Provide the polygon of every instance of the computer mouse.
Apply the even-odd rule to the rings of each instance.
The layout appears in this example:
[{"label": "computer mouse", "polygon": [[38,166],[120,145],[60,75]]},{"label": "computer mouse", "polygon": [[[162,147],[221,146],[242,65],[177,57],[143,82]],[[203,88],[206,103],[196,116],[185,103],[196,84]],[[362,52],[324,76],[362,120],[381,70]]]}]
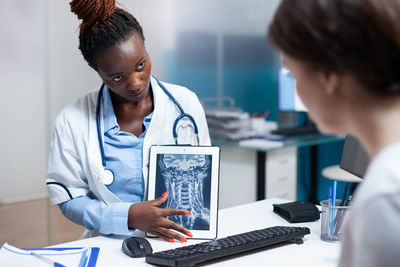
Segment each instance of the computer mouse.
[{"label": "computer mouse", "polygon": [[137,258],[138,257],[144,257],[148,255],[152,254],[152,248],[150,243],[145,238],[139,237],[130,237],[126,239],[125,239],[122,244],[122,251],[127,255],[131,257]]}]

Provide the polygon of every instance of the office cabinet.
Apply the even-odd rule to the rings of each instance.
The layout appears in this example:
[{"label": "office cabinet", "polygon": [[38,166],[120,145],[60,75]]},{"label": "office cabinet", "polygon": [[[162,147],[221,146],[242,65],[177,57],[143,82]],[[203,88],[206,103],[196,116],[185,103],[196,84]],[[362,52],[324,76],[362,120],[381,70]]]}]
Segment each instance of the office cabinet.
[{"label": "office cabinet", "polygon": [[296,200],[297,172],[297,147],[290,147],[292,148],[287,148],[268,151],[266,155],[266,166],[265,175],[266,179],[265,186],[265,198],[270,198],[275,197],[293,200]]}]

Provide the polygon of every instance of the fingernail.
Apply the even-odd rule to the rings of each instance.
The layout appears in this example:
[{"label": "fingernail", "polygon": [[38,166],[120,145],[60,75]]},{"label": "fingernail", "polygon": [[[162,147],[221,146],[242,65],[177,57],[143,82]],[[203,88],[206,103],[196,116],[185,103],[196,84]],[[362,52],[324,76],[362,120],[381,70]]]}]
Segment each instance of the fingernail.
[{"label": "fingernail", "polygon": [[191,238],[193,238],[193,234],[192,236],[191,232],[188,232],[185,234]]},{"label": "fingernail", "polygon": [[170,238],[172,239],[169,239],[170,244],[171,243],[175,243],[174,239]]},{"label": "fingernail", "polygon": [[185,237],[181,237],[180,240],[182,242],[187,242],[187,239]]},{"label": "fingernail", "polygon": [[184,210],[184,215],[190,215],[191,213],[190,212],[186,210],[185,212]]},{"label": "fingernail", "polygon": [[168,191],[165,191],[162,195],[164,198],[168,193]]}]

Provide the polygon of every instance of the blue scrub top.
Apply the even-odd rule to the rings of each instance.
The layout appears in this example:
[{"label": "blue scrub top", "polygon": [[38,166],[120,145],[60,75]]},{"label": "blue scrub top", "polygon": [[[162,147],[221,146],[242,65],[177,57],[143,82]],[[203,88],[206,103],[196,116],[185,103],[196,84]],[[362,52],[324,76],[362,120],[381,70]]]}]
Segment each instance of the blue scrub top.
[{"label": "blue scrub top", "polygon": [[152,115],[152,113],[145,117],[143,123],[146,129],[139,137],[127,132],[121,131],[116,118],[111,99],[109,90],[105,85],[103,96],[104,136],[104,146],[106,166],[114,173],[114,182],[106,187],[122,201],[135,203],[144,200],[144,183],[142,171],[142,150],[144,138],[150,123]]}]

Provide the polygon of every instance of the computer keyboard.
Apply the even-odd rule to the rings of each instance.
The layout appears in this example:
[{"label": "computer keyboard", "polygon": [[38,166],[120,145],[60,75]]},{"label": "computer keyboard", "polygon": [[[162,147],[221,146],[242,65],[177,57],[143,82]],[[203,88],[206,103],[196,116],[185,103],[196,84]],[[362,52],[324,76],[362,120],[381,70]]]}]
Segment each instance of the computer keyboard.
[{"label": "computer keyboard", "polygon": [[268,246],[287,241],[291,241],[299,244],[303,243],[302,239],[305,235],[310,234],[309,228],[303,227],[276,226],[272,227],[253,231],[201,243],[155,253],[147,256],[145,260],[147,263],[164,266],[193,266],[200,263],[232,255],[239,253],[257,249]]}]

